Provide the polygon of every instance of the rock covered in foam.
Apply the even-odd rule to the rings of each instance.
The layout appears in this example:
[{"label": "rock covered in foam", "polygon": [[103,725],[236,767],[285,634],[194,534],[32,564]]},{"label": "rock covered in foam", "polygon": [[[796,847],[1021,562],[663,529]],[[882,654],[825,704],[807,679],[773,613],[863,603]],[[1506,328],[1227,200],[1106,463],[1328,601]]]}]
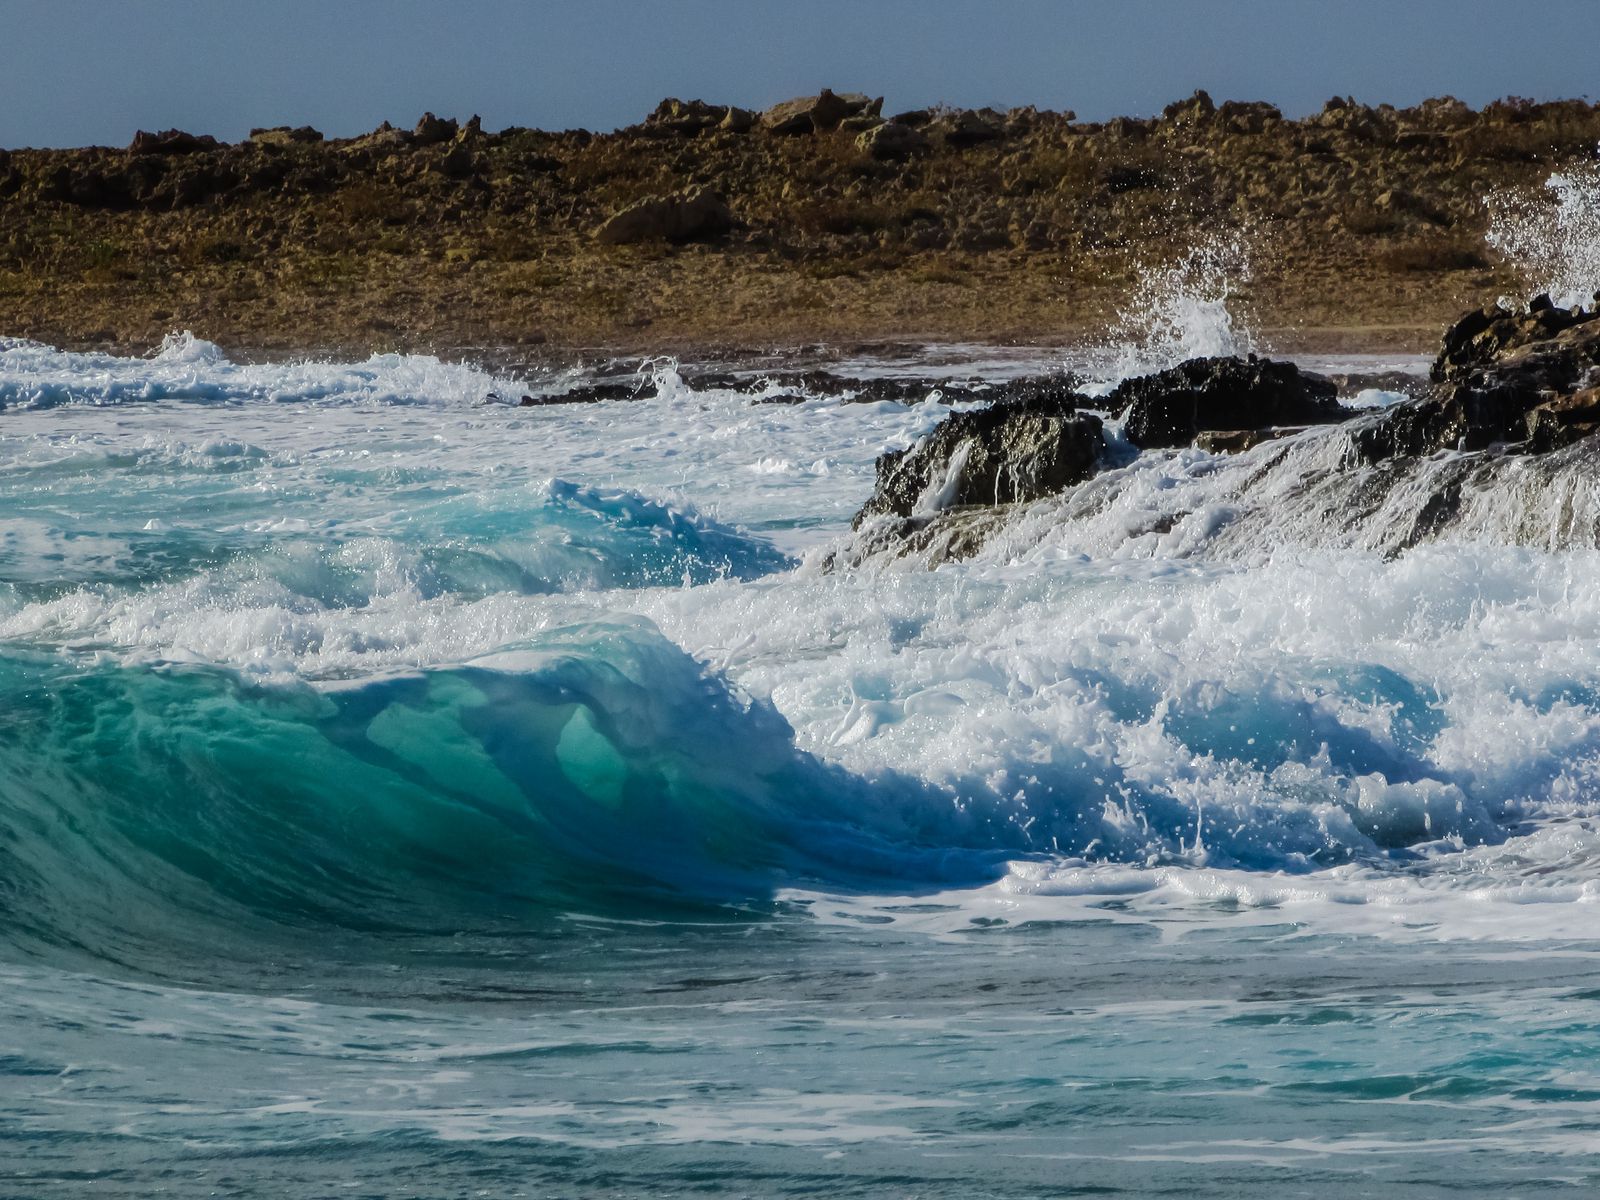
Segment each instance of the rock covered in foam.
[{"label": "rock covered in foam", "polygon": [[[1257,548],[1285,536],[1318,545],[1354,545],[1394,553],[1459,532],[1484,532],[1545,546],[1600,545],[1600,500],[1593,489],[1600,434],[1600,311],[1561,308],[1540,296],[1520,313],[1497,306],[1469,313],[1447,332],[1426,393],[1377,411],[1340,406],[1332,383],[1287,364],[1249,358],[1194,359],[1160,373],[1129,380],[1097,402],[1070,393],[957,414],[913,448],[880,458],[876,491],[856,519],[856,537],[823,564],[834,567],[874,559],[919,559],[930,566],[978,553],[1010,520],[998,507],[1074,491],[1106,466],[1134,465],[1096,435],[1099,452],[1072,457],[1054,449],[1068,420],[1083,420],[1090,405],[1118,414],[1130,450],[1153,450],[1190,446],[1215,454],[1241,454],[1311,425],[1339,424],[1327,437],[1298,437],[1262,454],[1245,474],[1220,469],[1224,491],[1133,507],[1122,515],[1129,538],[1170,533],[1190,521],[1191,547],[1222,538]],[[1026,537],[1038,537],[1051,520],[1087,522],[1117,489],[1114,485],[1080,506],[1070,494],[1057,517],[1037,520]],[[1144,465],[1170,481],[1212,477],[1218,464],[1168,467]]]},{"label": "rock covered in foam", "polygon": [[1239,452],[1278,435],[1280,429],[1342,421],[1357,415],[1337,402],[1333,384],[1289,364],[1250,357],[1196,358],[1169,370],[1127,381],[1099,402],[1072,391],[1065,383],[1039,380],[1013,386],[988,408],[954,414],[917,445],[879,457],[875,490],[853,521],[861,543],[836,559],[836,563],[886,552],[927,554],[931,561],[962,557],[977,550],[996,524],[984,511],[1059,494],[1093,477],[1110,458],[1101,420],[1085,409],[1103,409],[1124,417],[1124,435],[1139,449],[1167,448],[1204,440],[1203,448],[1222,453]]},{"label": "rock covered in foam", "polygon": [[877,515],[905,518],[931,517],[955,507],[1025,502],[1056,493],[1095,474],[1105,450],[1100,418],[1077,410],[1088,401],[1062,386],[1054,387],[1040,384],[987,408],[953,414],[924,440],[909,449],[887,453],[878,458],[876,490],[854,519],[856,528]]}]

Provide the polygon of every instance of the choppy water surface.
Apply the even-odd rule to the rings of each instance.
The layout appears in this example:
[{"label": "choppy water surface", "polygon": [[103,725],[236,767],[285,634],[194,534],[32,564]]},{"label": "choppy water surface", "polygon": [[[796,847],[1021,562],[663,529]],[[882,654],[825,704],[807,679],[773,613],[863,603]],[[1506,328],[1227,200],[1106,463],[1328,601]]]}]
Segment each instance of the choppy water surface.
[{"label": "choppy water surface", "polygon": [[[870,489],[873,459],[936,425],[940,404],[762,403],[746,393],[692,390],[665,368],[654,399],[526,409],[481,403],[524,383],[420,358],[249,367],[181,338],[153,359],[124,360],[0,342],[0,1195],[26,1196],[845,1195],[1590,1195],[1600,1176],[1600,554],[1539,532],[1549,484],[1505,481],[1470,540],[1392,554],[1294,513],[1279,446],[1224,461],[1192,450],[1150,456],[1100,478],[1095,496],[1025,512],[976,559],[930,572],[895,563],[828,575],[817,566]],[[1564,478],[1564,511],[1589,513],[1592,488]]]}]

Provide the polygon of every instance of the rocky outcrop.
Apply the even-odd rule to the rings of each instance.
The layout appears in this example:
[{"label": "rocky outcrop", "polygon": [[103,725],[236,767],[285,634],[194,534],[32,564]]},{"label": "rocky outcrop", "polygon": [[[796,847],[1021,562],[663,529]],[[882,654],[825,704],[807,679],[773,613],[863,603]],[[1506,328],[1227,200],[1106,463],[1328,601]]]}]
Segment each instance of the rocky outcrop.
[{"label": "rocky outcrop", "polygon": [[956,148],[963,148],[999,140],[1005,136],[1002,115],[988,111],[958,110],[943,115],[934,120],[929,127],[931,131],[941,136],[946,145]]},{"label": "rocky outcrop", "polygon": [[450,141],[455,137],[458,131],[458,122],[454,119],[438,118],[431,111],[426,113],[419,120],[411,134],[412,143],[419,146],[433,145]]},{"label": "rocky outcrop", "polygon": [[726,232],[733,226],[733,214],[721,197],[710,191],[703,189],[673,196],[648,198],[613,215],[596,230],[595,239],[606,246],[650,241],[687,242],[711,238]]},{"label": "rocky outcrop", "polygon": [[1325,379],[1303,373],[1293,364],[1250,357],[1221,357],[1194,359],[1168,370],[1122,382],[1104,401],[1107,410],[1123,418],[1125,434],[1132,443],[1146,450],[1191,444],[1201,432],[1263,430],[1277,427],[1335,423],[1356,415],[1335,400],[1335,386]]},{"label": "rocky outcrop", "polygon": [[888,121],[863,132],[857,136],[857,145],[874,159],[880,161],[899,161],[929,152],[931,145],[930,139],[918,127],[897,121]]},{"label": "rocky outcrop", "polygon": [[[1600,107],[1584,102],[1500,102],[1470,113],[1452,101],[1401,109],[1342,101],[1298,120],[1256,102],[1182,100],[1168,118],[1090,122],[1063,111],[912,109],[893,122],[867,97],[820,93],[767,114],[695,99],[667,100],[641,122],[615,131],[482,129],[467,148],[448,113],[320,142],[280,128],[231,145],[190,133],[144,133],[135,147],[11,150],[0,181],[0,329],[67,345],[97,345],[108,328],[124,350],[149,348],[175,321],[237,346],[463,347],[537,339],[560,345],[771,344],[849,337],[1044,338],[1092,333],[1140,270],[1220,231],[1271,230],[1273,252],[1258,255],[1252,294],[1258,312],[1306,328],[1382,329],[1385,343],[1409,343],[1411,327],[1440,328],[1458,315],[1457,296],[1515,292],[1520,281],[1483,243],[1486,194],[1534,195],[1553,171],[1586,167],[1600,138]],[[739,218],[715,249],[618,256],[591,236],[614,213],[696,185],[716,188]]]},{"label": "rocky outcrop", "polygon": [[310,125],[297,127],[281,126],[251,129],[248,141],[260,145],[275,145],[280,146],[317,144],[324,140],[324,134]]},{"label": "rocky outcrop", "polygon": [[968,509],[1025,503],[1058,494],[1087,480],[1112,459],[1096,409],[1122,417],[1124,438],[1136,449],[1158,449],[1193,444],[1214,453],[1237,453],[1308,425],[1342,422],[1358,415],[1337,402],[1333,383],[1302,372],[1292,363],[1250,358],[1200,358],[1158,373],[1129,380],[1101,399],[1090,399],[1059,380],[1038,380],[1004,387],[1001,398],[987,408],[955,414],[915,446],[879,457],[875,490],[853,522],[870,542],[870,554],[916,552],[933,558],[958,557],[978,549],[993,523],[974,520]]},{"label": "rocky outcrop", "polygon": [[1522,369],[1512,353],[1543,343],[1542,360],[1551,367],[1571,356],[1556,341],[1565,331],[1600,320],[1600,305],[1592,310],[1562,308],[1554,304],[1546,294],[1532,299],[1524,311],[1511,311],[1496,303],[1466,314],[1445,333],[1441,350],[1432,367],[1431,378],[1440,383],[1468,379],[1474,371],[1494,364],[1502,373],[1509,368]]},{"label": "rocky outcrop", "polygon": [[875,492],[854,519],[855,528],[880,517],[899,518],[898,529],[905,534],[949,510],[976,505],[995,506],[1030,501],[1059,492],[1094,475],[1106,453],[1100,418],[1078,409],[1083,398],[1063,388],[999,402],[987,408],[953,414],[930,435],[909,449],[887,453],[878,459]]},{"label": "rocky outcrop", "polygon": [[[997,509],[1073,490],[1109,464],[1132,462],[1127,453],[1189,446],[1214,454],[1241,454],[1317,425],[1340,425],[1336,440],[1304,440],[1262,453],[1246,484],[1205,518],[1214,530],[1243,513],[1242,529],[1299,529],[1315,538],[1397,552],[1456,528],[1496,521],[1513,535],[1600,545],[1600,514],[1590,529],[1569,495],[1553,510],[1519,510],[1512,496],[1507,514],[1486,511],[1480,496],[1509,477],[1538,482],[1591,478],[1600,441],[1600,310],[1562,309],[1541,295],[1520,312],[1494,306],[1466,314],[1447,331],[1426,392],[1377,411],[1348,408],[1337,402],[1334,383],[1285,363],[1250,357],[1203,358],[1127,382],[1095,401],[1062,387],[953,416],[917,445],[879,458],[875,491],[855,519],[856,538],[827,560],[830,567],[909,555],[930,565],[975,553],[1005,523]],[[1195,513],[1181,510],[1134,523],[1130,536],[1171,531]],[[1120,417],[1127,449],[1105,439],[1091,406]],[[1282,468],[1265,502],[1248,489]]]},{"label": "rocky outcrop", "polygon": [[1369,462],[1448,451],[1482,451],[1499,448],[1521,453],[1541,453],[1570,444],[1600,429],[1600,310],[1564,309],[1539,295],[1524,310],[1516,312],[1494,305],[1467,313],[1448,330],[1430,375],[1435,383],[1430,395],[1397,406],[1355,433],[1354,442],[1358,455]]},{"label": "rocky outcrop", "polygon": [[657,137],[696,137],[709,132],[744,133],[752,129],[758,118],[755,112],[734,106],[710,104],[699,99],[686,101],[670,98],[662,101],[638,128],[640,132]]},{"label": "rocky outcrop", "polygon": [[837,94],[825,87],[818,95],[793,99],[776,105],[761,113],[761,124],[771,133],[782,135],[798,135],[827,132],[838,128],[846,119],[860,115],[877,116],[881,111],[882,99],[875,100],[858,93]]},{"label": "rocky outcrop", "polygon": [[217,149],[221,144],[212,135],[195,135],[175,129],[158,132],[138,131],[128,149],[129,155],[171,155],[188,154]]}]

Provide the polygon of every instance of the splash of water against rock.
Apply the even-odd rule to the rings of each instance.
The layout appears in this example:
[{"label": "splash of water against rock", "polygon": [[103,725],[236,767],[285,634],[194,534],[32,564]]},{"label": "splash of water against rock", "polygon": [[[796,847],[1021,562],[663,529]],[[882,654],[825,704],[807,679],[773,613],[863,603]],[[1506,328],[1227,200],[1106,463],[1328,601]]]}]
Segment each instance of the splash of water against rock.
[{"label": "splash of water against rock", "polygon": [[1491,216],[1486,239],[1490,247],[1505,257],[1525,275],[1531,293],[1547,293],[1558,306],[1567,308],[1590,303],[1600,284],[1600,163],[1590,163],[1551,174],[1539,192],[1499,192],[1488,198]]},{"label": "splash of water against rock", "polygon": [[1251,240],[1243,231],[1214,236],[1192,247],[1178,259],[1144,268],[1097,353],[1090,355],[1091,391],[1108,391],[1122,380],[1171,368],[1191,359],[1247,355],[1257,350],[1254,334],[1234,313],[1236,292],[1253,275]]}]

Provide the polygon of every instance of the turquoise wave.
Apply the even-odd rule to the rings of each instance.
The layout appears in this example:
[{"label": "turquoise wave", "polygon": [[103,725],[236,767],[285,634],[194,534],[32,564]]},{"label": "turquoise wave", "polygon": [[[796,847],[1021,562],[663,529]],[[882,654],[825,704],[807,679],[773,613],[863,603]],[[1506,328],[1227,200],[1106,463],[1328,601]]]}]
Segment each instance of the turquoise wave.
[{"label": "turquoise wave", "polygon": [[104,665],[66,671],[57,658],[0,654],[0,937],[31,954],[63,949],[127,961],[226,940],[279,937],[285,930],[421,934],[522,929],[570,911],[633,915],[767,898],[780,882],[823,875],[847,885],[908,872],[925,881],[992,874],[995,855],[956,856],[907,842],[889,806],[867,807],[867,785],[797,749],[788,723],[769,705],[742,699],[644,623],[582,624],[474,663],[365,680],[343,687],[263,686],[217,667]]},{"label": "turquoise wave", "polygon": [[[632,919],[770,905],[782,887],[908,892],[993,881],[1012,858],[1080,855],[1146,864],[1195,854],[1200,814],[1177,793],[1130,776],[1114,782],[1119,804],[1070,761],[1027,764],[1026,788],[997,790],[978,779],[936,782],[891,772],[859,777],[798,748],[791,726],[769,703],[746,698],[639,618],[572,624],[471,662],[330,685],[266,685],[220,667],[101,661],[76,667],[59,655],[0,652],[0,940],[18,954],[142,963],[227,951],[245,959],[320,936],[414,939],[531,931],[580,912]],[[1505,834],[1483,809],[1415,772],[1417,785],[1395,784],[1379,810],[1368,792],[1334,803],[1305,779],[1303,797],[1242,792],[1203,829],[1209,862],[1301,871],[1455,834],[1483,842]],[[1283,713],[1227,710],[1208,727],[1173,719],[1196,755],[1251,754],[1242,729],[1275,728]],[[1322,752],[1332,779],[1380,766],[1349,747]]]},{"label": "turquoise wave", "polygon": [[[300,531],[233,520],[254,512],[260,500],[248,492],[197,497],[213,528],[144,528],[144,511],[114,492],[95,492],[90,479],[64,512],[59,482],[47,479],[35,497],[9,507],[14,515],[0,535],[0,608],[52,599],[74,588],[139,589],[209,578],[228,597],[268,584],[282,588],[274,602],[356,608],[400,587],[424,599],[445,596],[473,599],[498,593],[531,594],[708,583],[723,579],[746,581],[790,569],[796,561],[762,537],[722,523],[687,504],[670,504],[627,489],[585,487],[558,478],[492,497],[450,489],[413,489],[392,519],[380,516],[346,524],[328,520],[325,497],[311,493],[303,498],[304,511],[318,515]],[[295,517],[300,496],[283,496],[279,511]]]}]

